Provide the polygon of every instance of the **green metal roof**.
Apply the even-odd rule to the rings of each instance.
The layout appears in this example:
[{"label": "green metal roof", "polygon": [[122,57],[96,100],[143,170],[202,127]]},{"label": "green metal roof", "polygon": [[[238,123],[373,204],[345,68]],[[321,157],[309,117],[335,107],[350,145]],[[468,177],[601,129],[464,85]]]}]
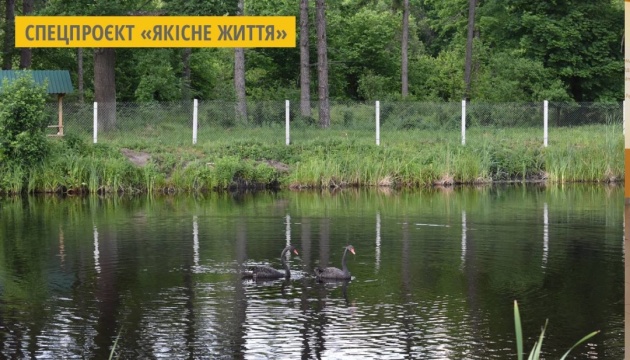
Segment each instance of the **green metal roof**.
[{"label": "green metal roof", "polygon": [[50,94],[65,94],[73,92],[73,88],[69,72],[68,70],[0,70],[0,89],[5,78],[10,82],[22,75],[30,73],[37,84],[43,84],[47,78],[48,80],[48,87],[47,92]]}]

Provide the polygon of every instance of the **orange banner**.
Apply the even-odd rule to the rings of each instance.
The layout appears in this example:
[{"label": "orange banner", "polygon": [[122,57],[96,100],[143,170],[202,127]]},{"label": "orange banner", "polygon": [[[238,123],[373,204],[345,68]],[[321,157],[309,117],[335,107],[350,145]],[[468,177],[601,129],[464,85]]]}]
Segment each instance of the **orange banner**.
[{"label": "orange banner", "polygon": [[15,21],[15,46],[32,48],[49,47],[86,47],[90,48],[103,47],[141,47],[145,48],[166,47],[240,47],[244,48],[263,47],[296,47],[296,19],[291,16],[219,16],[215,17],[193,16],[16,16]]}]

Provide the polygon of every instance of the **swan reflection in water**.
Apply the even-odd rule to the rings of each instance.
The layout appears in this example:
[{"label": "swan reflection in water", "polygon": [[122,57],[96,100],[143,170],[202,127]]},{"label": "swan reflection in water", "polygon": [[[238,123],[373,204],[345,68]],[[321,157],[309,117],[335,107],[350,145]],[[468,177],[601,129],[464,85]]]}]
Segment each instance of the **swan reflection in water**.
[{"label": "swan reflection in water", "polygon": [[346,305],[351,305],[348,296],[347,289],[348,291],[348,286],[352,279],[333,279],[317,278],[316,283],[323,288],[326,293],[341,287],[343,297]]}]

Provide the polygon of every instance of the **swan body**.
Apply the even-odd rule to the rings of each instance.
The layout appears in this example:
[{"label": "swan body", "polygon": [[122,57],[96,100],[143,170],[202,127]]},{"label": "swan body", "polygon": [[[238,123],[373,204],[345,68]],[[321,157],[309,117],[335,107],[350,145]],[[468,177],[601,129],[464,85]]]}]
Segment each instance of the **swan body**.
[{"label": "swan body", "polygon": [[349,251],[353,254],[355,254],[354,246],[348,244],[345,248],[342,258],[342,269],[334,267],[328,267],[322,268],[318,267],[314,269],[315,274],[318,279],[333,279],[342,280],[351,279],[351,274],[347,268],[346,259],[347,252]]},{"label": "swan body", "polygon": [[282,265],[284,269],[283,271],[265,265],[255,266],[250,267],[248,270],[243,272],[243,277],[246,278],[263,279],[267,279],[290,278],[290,270],[288,265],[286,262],[285,255],[288,251],[292,251],[294,254],[298,255],[297,249],[291,245],[287,245],[282,251],[280,257]]}]

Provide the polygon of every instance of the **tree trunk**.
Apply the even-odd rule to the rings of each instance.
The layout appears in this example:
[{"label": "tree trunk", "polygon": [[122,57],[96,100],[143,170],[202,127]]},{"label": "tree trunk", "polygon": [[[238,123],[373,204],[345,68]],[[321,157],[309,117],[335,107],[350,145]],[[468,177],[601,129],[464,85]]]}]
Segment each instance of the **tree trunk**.
[{"label": "tree trunk", "polygon": [[235,48],[235,60],[234,79],[234,83],[237,101],[237,106],[236,108],[238,121],[246,122],[247,118],[246,84],[245,83],[245,63],[244,48]]},{"label": "tree trunk", "polygon": [[[246,84],[245,83],[245,57],[243,48],[235,48],[234,78],[235,94],[236,92],[237,104],[236,109],[237,121],[246,123],[247,119]],[[237,15],[242,16],[244,13],[244,0],[238,0],[238,6]]]},{"label": "tree trunk", "polygon": [[[20,69],[29,69],[32,64],[32,48],[20,48]],[[23,0],[23,15],[30,15],[33,11],[33,0]]]},{"label": "tree trunk", "polygon": [[78,91],[79,100],[82,104],[84,101],[84,82],[83,73],[84,75],[83,66],[83,48],[78,48],[77,51],[77,69],[78,75],[77,73]]},{"label": "tree trunk", "polygon": [[116,124],[116,97],[115,74],[115,57],[116,53],[114,48],[100,48],[94,50],[94,99],[98,104],[98,117],[99,129],[105,130],[110,130],[114,128]]},{"label": "tree trunk", "polygon": [[308,15],[308,0],[301,0],[300,7],[300,84],[301,92],[300,107],[301,115],[304,117],[311,117],[310,98],[310,65],[309,42]]},{"label": "tree trunk", "polygon": [[5,26],[5,30],[3,56],[3,70],[11,70],[12,68],[13,55],[15,48],[15,42],[14,38],[15,32],[15,0],[6,0]]},{"label": "tree trunk", "polygon": [[191,96],[191,74],[190,59],[192,52],[192,48],[185,48],[182,55],[183,71],[183,100],[190,100]]},{"label": "tree trunk", "polygon": [[329,88],[328,87],[328,72],[327,49],[326,27],[325,8],[325,0],[316,0],[317,43],[318,61],[318,83],[319,105],[319,122],[320,126],[325,128],[330,126]]},{"label": "tree trunk", "polygon": [[403,0],[403,17],[402,40],[401,47],[402,53],[401,76],[402,76],[401,83],[402,87],[401,92],[401,96],[404,98],[408,96],[408,52],[409,30],[409,0]]},{"label": "tree trunk", "polygon": [[465,66],[465,71],[464,78],[465,84],[464,99],[470,100],[470,96],[472,76],[472,64],[473,42],[474,37],[475,17],[476,0],[469,0],[469,13],[468,18],[467,41],[466,47]]}]

